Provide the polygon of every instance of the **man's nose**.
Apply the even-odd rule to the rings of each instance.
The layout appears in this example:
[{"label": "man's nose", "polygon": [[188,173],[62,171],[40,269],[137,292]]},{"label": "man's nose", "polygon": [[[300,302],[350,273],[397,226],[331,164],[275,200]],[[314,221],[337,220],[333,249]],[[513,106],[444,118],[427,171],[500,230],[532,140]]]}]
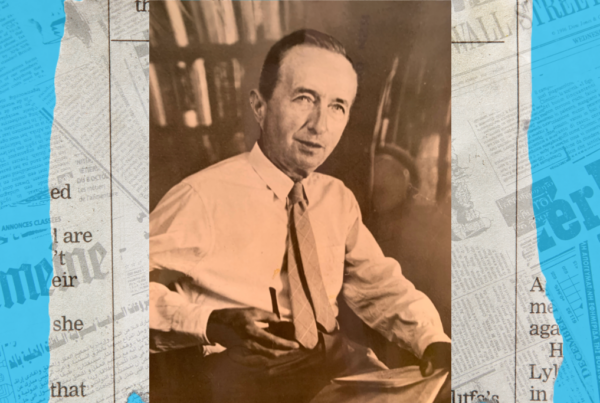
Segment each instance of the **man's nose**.
[{"label": "man's nose", "polygon": [[309,123],[308,127],[311,132],[315,134],[320,134],[325,133],[328,129],[328,121],[327,108],[317,103],[313,109],[309,117]]}]

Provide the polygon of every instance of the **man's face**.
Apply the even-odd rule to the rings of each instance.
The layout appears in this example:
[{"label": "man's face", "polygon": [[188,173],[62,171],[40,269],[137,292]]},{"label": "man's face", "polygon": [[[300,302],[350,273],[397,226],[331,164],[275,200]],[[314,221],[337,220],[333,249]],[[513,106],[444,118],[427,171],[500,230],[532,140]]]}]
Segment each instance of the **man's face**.
[{"label": "man's face", "polygon": [[304,45],[300,45],[289,50],[283,59],[279,71],[279,79],[271,98],[267,103],[262,124],[261,144],[263,151],[276,166],[289,176],[296,180],[307,176],[322,164],[337,145],[348,121],[350,108],[355,98],[357,89],[357,77],[350,62],[343,56],[324,49]]}]

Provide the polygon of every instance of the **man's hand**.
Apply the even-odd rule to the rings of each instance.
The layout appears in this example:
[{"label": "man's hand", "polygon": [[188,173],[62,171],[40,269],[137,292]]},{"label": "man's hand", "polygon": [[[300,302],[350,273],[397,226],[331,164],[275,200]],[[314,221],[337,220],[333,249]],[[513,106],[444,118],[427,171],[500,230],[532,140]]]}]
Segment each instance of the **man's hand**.
[{"label": "man's hand", "polygon": [[280,357],[298,350],[300,346],[297,342],[278,337],[257,326],[255,322],[276,323],[282,322],[274,313],[255,308],[234,308],[213,311],[209,318],[207,326],[207,337],[213,343],[218,343],[228,348],[230,358],[245,365],[261,365],[270,359]]},{"label": "man's hand", "polygon": [[425,350],[421,362],[420,369],[423,376],[426,377],[432,375],[436,369],[443,368],[450,371],[451,367],[451,344],[444,342],[431,343]]}]

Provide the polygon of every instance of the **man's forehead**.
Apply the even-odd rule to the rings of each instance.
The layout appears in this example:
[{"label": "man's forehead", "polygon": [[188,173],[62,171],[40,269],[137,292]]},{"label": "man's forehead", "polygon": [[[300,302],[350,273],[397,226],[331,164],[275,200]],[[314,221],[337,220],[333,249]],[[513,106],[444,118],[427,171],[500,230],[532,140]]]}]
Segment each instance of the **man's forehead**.
[{"label": "man's forehead", "polygon": [[343,55],[324,49],[308,45],[299,45],[289,50],[285,55],[282,61],[279,73],[279,81],[290,90],[305,88],[320,92],[328,96],[345,99],[351,103],[356,95],[357,85],[357,76],[350,62]]}]

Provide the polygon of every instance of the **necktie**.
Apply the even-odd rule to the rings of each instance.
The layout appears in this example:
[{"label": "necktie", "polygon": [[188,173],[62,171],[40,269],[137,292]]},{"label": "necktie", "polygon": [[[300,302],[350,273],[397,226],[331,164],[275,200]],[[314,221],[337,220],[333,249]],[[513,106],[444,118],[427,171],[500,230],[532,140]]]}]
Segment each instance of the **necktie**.
[{"label": "necktie", "polygon": [[296,340],[306,348],[311,349],[315,347],[318,341],[317,322],[329,333],[336,328],[336,321],[324,287],[319,264],[316,245],[307,209],[302,182],[296,182],[288,197],[291,206],[289,239],[287,253],[288,278],[290,283],[290,295]]}]

